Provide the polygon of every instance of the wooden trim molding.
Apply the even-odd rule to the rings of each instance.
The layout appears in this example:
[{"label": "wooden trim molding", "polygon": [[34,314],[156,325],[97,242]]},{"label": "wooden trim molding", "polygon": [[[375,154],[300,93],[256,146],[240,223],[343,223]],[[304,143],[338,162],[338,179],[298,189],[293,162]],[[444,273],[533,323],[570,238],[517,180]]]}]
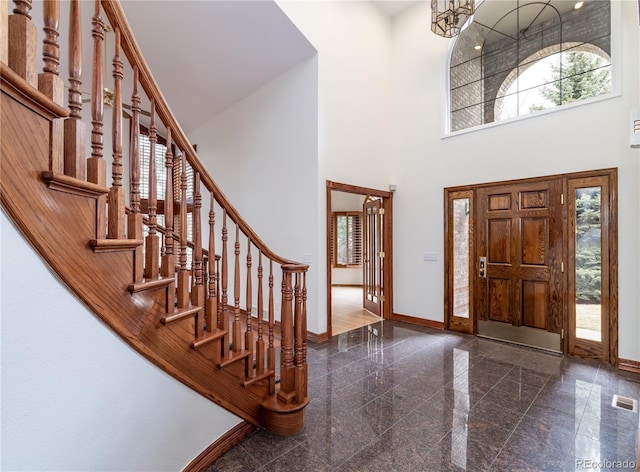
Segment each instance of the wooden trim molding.
[{"label": "wooden trim molding", "polygon": [[444,323],[439,321],[430,320],[397,313],[393,313],[391,319],[394,320],[408,323],[428,327],[434,329],[440,330],[444,330]]},{"label": "wooden trim molding", "polygon": [[184,468],[182,472],[200,472],[204,471],[213,463],[234,446],[254,432],[258,428],[247,421],[243,421],[223,435],[203,451]]},{"label": "wooden trim molding", "polygon": [[618,369],[629,372],[636,373],[640,374],[640,361],[631,360],[627,359],[620,358],[618,361]]},{"label": "wooden trim molding", "polygon": [[307,334],[307,339],[312,342],[317,343],[321,343],[325,342],[329,340],[329,337],[327,332],[320,333],[318,334],[308,331]]}]

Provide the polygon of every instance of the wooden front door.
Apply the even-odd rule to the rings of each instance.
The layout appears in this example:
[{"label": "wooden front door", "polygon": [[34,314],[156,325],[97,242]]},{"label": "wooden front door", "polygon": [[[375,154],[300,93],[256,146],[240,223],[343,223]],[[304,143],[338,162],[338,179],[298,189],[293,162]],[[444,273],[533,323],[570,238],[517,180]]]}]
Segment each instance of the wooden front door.
[{"label": "wooden front door", "polygon": [[364,223],[363,242],[363,307],[378,316],[381,316],[382,311],[381,309],[384,298],[382,280],[384,257],[382,234],[383,234],[383,219],[382,200],[378,199],[366,199],[363,208]]},{"label": "wooden front door", "polygon": [[518,183],[480,188],[477,192],[477,214],[476,307],[479,323],[479,335],[485,328],[504,333],[508,340],[536,345],[536,331],[557,334],[547,340],[552,344],[539,346],[554,350],[561,351],[561,336],[563,325],[563,295],[564,291],[562,254],[563,242],[562,179],[554,179],[528,183]]}]

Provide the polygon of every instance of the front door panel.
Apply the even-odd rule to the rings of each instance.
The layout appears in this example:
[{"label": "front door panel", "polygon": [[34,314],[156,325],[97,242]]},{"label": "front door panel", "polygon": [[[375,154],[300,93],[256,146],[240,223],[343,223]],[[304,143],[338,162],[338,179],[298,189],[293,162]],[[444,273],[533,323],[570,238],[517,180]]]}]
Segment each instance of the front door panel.
[{"label": "front door panel", "polygon": [[[495,327],[500,333],[511,332],[517,337],[526,337],[530,333],[536,338],[535,330],[560,334],[562,329],[563,298],[562,291],[562,208],[561,197],[562,183],[560,179],[532,183],[503,185],[478,189],[478,255],[487,259],[484,273],[478,272],[477,285],[478,294],[476,306],[479,320],[486,323],[480,323],[478,332]],[[561,351],[560,336],[553,336],[540,347]],[[522,343],[537,345],[535,341],[528,342],[520,339]]]}]

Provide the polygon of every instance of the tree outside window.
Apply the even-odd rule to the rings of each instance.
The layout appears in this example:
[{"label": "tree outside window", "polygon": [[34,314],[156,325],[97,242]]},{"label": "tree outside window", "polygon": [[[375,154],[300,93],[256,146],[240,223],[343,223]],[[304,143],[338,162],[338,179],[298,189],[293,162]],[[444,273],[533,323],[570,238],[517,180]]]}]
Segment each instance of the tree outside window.
[{"label": "tree outside window", "polygon": [[361,266],[362,262],[362,214],[359,212],[334,212],[332,219],[332,258],[334,267],[344,267]]}]

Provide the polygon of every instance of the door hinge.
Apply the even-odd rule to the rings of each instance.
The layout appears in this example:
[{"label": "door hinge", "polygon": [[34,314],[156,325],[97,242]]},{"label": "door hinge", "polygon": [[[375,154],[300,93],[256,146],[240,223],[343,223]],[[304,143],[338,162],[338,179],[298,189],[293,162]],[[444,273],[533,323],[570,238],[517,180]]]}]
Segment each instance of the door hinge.
[{"label": "door hinge", "polygon": [[385,252],[383,251],[382,251],[379,253],[379,257],[382,258],[386,257],[385,256]]},{"label": "door hinge", "polygon": [[561,272],[564,273],[564,262],[561,262]]},{"label": "door hinge", "polygon": [[564,205],[564,195],[563,192],[560,196],[561,204]]},{"label": "door hinge", "polygon": [[564,329],[561,329],[561,339],[564,339]]},{"label": "door hinge", "polygon": [[384,302],[385,301],[385,297],[384,295],[380,295],[379,297],[380,301]]},{"label": "door hinge", "polygon": [[378,212],[380,215],[384,215],[385,213],[385,212],[384,208],[379,208]]}]

